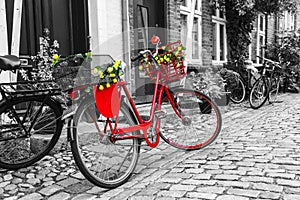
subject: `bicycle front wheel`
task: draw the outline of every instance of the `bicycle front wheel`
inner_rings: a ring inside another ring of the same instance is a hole
[[[250,103],[250,105],[253,109],[257,109],[264,105],[265,102],[267,101],[269,92],[268,87],[267,81],[263,78],[261,78],[257,80],[253,86],[253,87],[251,90],[249,99]]]
[[[91,97],[84,100],[80,105],[75,115],[74,122],[74,126],[72,135],[71,148],[75,161],[79,169],[82,173],[89,181],[98,186],[108,188],[114,188],[119,186],[126,182],[130,177],[136,166],[138,160],[140,147],[138,139],[136,138],[112,141],[111,129],[115,126],[116,119],[109,119],[112,123],[112,127],[106,126],[107,119],[102,116],[97,110],[94,98]],[[118,127],[127,127],[130,125],[135,125],[136,123],[129,111],[129,107],[122,103],[118,120]]]
[[[222,120],[220,111],[216,104],[207,96],[199,92],[194,90],[182,89],[171,91],[171,100],[166,97],[163,102],[162,108],[166,113],[165,118],[161,119],[161,136],[164,141],[173,146],[180,149],[189,150],[194,150],[203,148],[212,143],[216,139],[219,134],[221,130]],[[174,107],[173,110],[170,101],[174,102]]]
[[[0,167],[8,169],[17,169],[27,167],[38,161],[50,152],[50,150],[54,147],[60,136],[63,124],[61,120],[62,110],[55,102],[47,97],[21,97],[23,98],[11,100],[13,102],[3,103],[0,106]]]
[[[231,93],[230,96],[230,98],[233,103],[237,103],[237,104],[242,102],[245,98],[246,92],[245,86],[243,82],[239,77],[238,80],[236,84],[237,85],[231,86],[229,84],[228,88]]]

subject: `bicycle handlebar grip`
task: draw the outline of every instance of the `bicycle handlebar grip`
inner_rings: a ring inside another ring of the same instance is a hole
[[[131,61],[133,62],[141,58],[143,58],[143,54],[138,54],[138,55],[131,57]]]

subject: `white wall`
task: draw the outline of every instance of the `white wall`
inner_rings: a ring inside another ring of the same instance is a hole
[[[0,55],[7,55],[8,53],[8,44],[7,29],[6,12],[5,4],[5,0],[0,0],[0,36],[1,34],[0,43]],[[10,76],[8,72],[2,72],[0,75],[0,82],[8,82]]]
[[[101,1],[97,0],[89,0],[89,15],[90,29],[90,33],[92,37],[91,43],[93,55],[102,54],[110,54],[114,59],[118,58],[122,59],[123,49],[122,23],[122,1],[118,0]]]

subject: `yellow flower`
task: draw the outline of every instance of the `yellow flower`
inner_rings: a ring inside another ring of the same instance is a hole
[[[116,83],[117,81],[117,79],[115,77],[113,80],[113,83]]]
[[[53,59],[58,60],[59,59],[59,55],[58,54],[54,54],[53,57]]]
[[[93,57],[92,56],[92,52],[88,51],[90,52],[86,52],[85,55],[89,58]]]
[[[98,69],[96,68],[94,68],[93,71],[94,74],[97,74],[98,73]]]
[[[121,61],[120,60],[116,60],[115,64],[116,63],[118,65],[122,64],[121,63]]]
[[[182,49],[181,45],[180,47],[179,45],[178,50],[181,51]]]
[[[108,73],[110,73],[114,70],[113,69],[112,67],[108,67],[107,70]]]
[[[103,72],[101,71],[99,71],[99,74],[100,78],[104,78]]]
[[[143,70],[143,66],[140,65],[139,68],[140,72],[141,71]]]
[[[102,85],[100,85],[99,88],[99,90],[104,90],[104,86]]]
[[[106,87],[109,88],[110,88],[111,84],[110,86],[110,83],[106,83]]]
[[[112,73],[108,76],[113,77],[117,76],[116,75]]]

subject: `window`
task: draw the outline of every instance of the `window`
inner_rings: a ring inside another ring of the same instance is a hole
[[[141,49],[147,49],[148,47],[148,40],[149,42],[148,36],[148,32],[149,22],[148,18],[149,14],[148,13],[148,9],[145,7],[138,5],[138,14],[137,18],[138,28],[138,48]]]
[[[254,56],[259,56],[264,57],[265,39],[265,26],[266,22],[265,15],[261,14],[259,14],[257,20],[258,20],[257,27],[257,36],[256,41],[257,39],[256,48],[256,55]],[[261,64],[261,62],[263,61],[256,57],[255,59],[257,64]]]
[[[261,15],[259,17],[259,31],[264,31],[265,27],[264,22],[264,17],[265,16]]]
[[[191,55],[187,55],[187,60],[190,61],[194,60],[197,62],[203,62],[200,60],[201,54],[201,18],[201,0],[196,0],[194,10],[194,12],[192,12],[192,6],[193,0],[185,0],[182,5],[180,9],[181,9],[181,30],[180,28],[181,40],[186,43],[186,47],[191,49],[190,52]],[[192,29],[188,30],[189,22],[193,24]],[[193,19],[192,22],[188,20]],[[191,13],[194,13],[193,17]],[[188,36],[188,33],[192,34]]]
[[[180,19],[181,24],[180,22],[181,28],[180,32],[181,36],[181,41],[185,41],[185,40],[187,33],[187,15],[185,15],[181,14],[181,21]]]
[[[285,11],[284,14],[284,31],[291,31],[295,30],[295,13],[289,11]]]
[[[199,59],[199,33],[198,29],[199,31],[198,24],[198,18],[194,18],[193,30],[192,35],[192,59]]]
[[[213,16],[213,47],[212,58],[213,62],[217,64],[217,63],[222,62],[226,62],[227,52],[227,46],[226,27],[226,20],[225,16],[224,11],[220,10],[221,9],[216,9]]]

